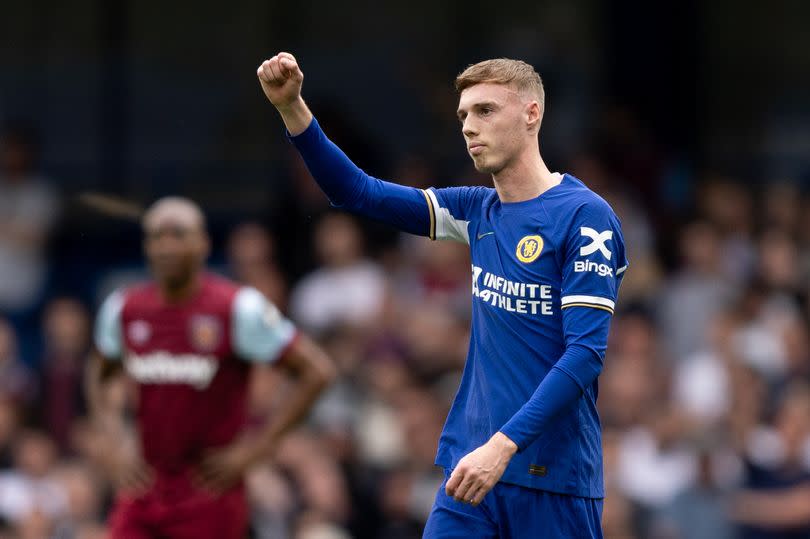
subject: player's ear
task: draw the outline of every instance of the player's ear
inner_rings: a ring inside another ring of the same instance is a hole
[[[529,131],[538,132],[542,118],[542,110],[539,104],[536,100],[532,100],[527,103],[525,111],[525,115],[527,123],[527,128]]]

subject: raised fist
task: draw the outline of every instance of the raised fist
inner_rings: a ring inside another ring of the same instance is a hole
[[[282,52],[263,62],[257,69],[257,75],[266,96],[277,109],[281,109],[294,103],[300,97],[303,79],[303,74],[296,60],[290,53]]]

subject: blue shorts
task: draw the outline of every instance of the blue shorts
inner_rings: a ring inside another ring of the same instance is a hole
[[[499,483],[488,493],[477,507],[456,501],[445,493],[446,476],[445,481],[440,487],[425,528],[423,539],[554,539],[559,538],[602,539],[601,520],[603,500],[559,494],[503,483]]]

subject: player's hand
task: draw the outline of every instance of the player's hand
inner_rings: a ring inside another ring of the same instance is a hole
[[[498,432],[486,443],[463,457],[456,466],[446,484],[446,493],[457,501],[477,506],[488,492],[495,486],[502,476],[512,456],[517,450],[517,445],[502,433]]]
[[[241,440],[223,448],[208,452],[203,457],[196,472],[195,483],[199,486],[214,493],[221,494],[242,480],[249,469],[260,461],[269,452],[255,443],[247,440]]]
[[[101,463],[117,490],[136,495],[145,493],[152,485],[154,478],[153,472],[145,461],[137,453],[124,449],[106,451]]]
[[[300,98],[303,79],[303,74],[296,60],[290,53],[282,52],[265,61],[258,67],[257,74],[264,93],[273,105],[280,110],[290,106]]]

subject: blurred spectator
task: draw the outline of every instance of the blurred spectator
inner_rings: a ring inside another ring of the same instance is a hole
[[[46,279],[47,265],[45,250],[48,234],[55,220],[58,209],[57,195],[47,180],[35,173],[38,149],[35,135],[30,130],[20,127],[8,127],[0,136],[0,276],[0,311],[13,311],[18,312],[31,308],[38,299]]]
[[[754,273],[757,254],[753,236],[753,231],[756,225],[751,194],[740,183],[727,178],[715,178],[708,179],[700,188],[697,201],[701,213],[717,230],[720,236],[721,265],[723,273],[736,282],[743,283]]]
[[[763,204],[763,223],[766,228],[771,228],[790,236],[796,234],[800,219],[802,207],[802,197],[798,186],[795,182],[784,180],[768,182],[765,188]]]
[[[673,396],[677,405],[698,428],[709,430],[721,424],[730,410],[732,396],[729,363],[739,360],[733,356],[731,339],[734,328],[734,319],[730,313],[722,313],[710,322],[706,347],[674,366],[673,379]]]
[[[35,376],[18,355],[17,341],[14,329],[6,320],[0,317],[0,399],[8,399],[27,406],[36,398],[37,390]]]
[[[470,263],[469,249],[465,245],[455,242],[433,242],[425,238],[403,234],[400,240],[399,256],[390,265],[397,300],[414,304],[429,301],[434,302],[443,309],[457,316],[468,318],[471,302],[469,293],[470,279],[469,271]]]
[[[381,507],[383,515],[383,524],[377,537],[389,539],[417,539],[422,538],[423,524],[428,516],[413,510],[415,485],[412,473],[406,468],[392,470],[383,478],[381,488]],[[441,478],[432,492],[418,492],[422,496],[427,496],[427,500],[432,498],[441,482]]]
[[[604,371],[600,379],[600,397],[598,403],[603,425],[628,430],[645,422],[647,415],[659,402],[658,397],[666,392],[666,370],[667,364],[660,361],[659,345],[655,331],[649,319],[638,312],[617,316],[612,325]]]
[[[744,363],[760,372],[771,384],[783,377],[787,367],[787,351],[784,340],[784,331],[799,315],[796,304],[789,298],[779,294],[770,294],[768,288],[761,283],[756,283],[743,290],[742,296],[734,308],[738,319],[737,325],[729,338],[736,354]]]
[[[604,501],[602,523],[603,536],[607,539],[635,539],[639,536],[634,532],[633,513],[633,508],[630,502],[620,491],[613,489],[608,489]]]
[[[693,484],[696,478],[697,470],[696,458],[682,437],[684,425],[678,410],[671,407],[649,414],[647,425],[638,426],[623,435],[619,447],[616,475],[616,483],[619,489],[643,511],[642,516],[645,523],[662,511],[681,493]]]
[[[4,470],[10,468],[13,463],[12,455],[13,443],[16,439],[20,423],[20,412],[16,402],[7,398],[0,398],[0,470]]]
[[[55,469],[53,476],[64,492],[65,502],[65,510],[63,515],[56,523],[56,530],[54,534],[57,538],[79,538],[83,534],[100,533],[104,530],[99,530],[97,524],[103,513],[104,493],[103,483],[97,472],[89,464],[78,461],[73,461],[61,465]]]
[[[797,235],[797,239],[799,243],[800,250],[799,255],[799,260],[801,275],[801,282],[806,283],[810,282],[810,196],[806,195],[803,199],[802,206],[799,217],[800,221],[798,226]],[[809,309],[806,314],[810,314]]]
[[[41,365],[41,381],[42,397],[40,404],[43,424],[61,450],[68,448],[70,428],[74,420],[84,412],[83,381],[85,361],[89,352],[90,333],[88,312],[77,300],[69,298],[57,298],[47,305],[43,319],[44,355]]]
[[[785,353],[786,367],[783,380],[788,381],[802,380],[810,383],[810,322],[806,316],[798,315],[788,321],[781,331],[781,335]]]
[[[277,264],[275,239],[267,229],[260,224],[248,222],[240,225],[233,229],[227,241],[227,260],[229,269],[235,279],[260,291],[276,305],[281,311],[286,311],[287,295],[287,287],[285,277]]]
[[[415,386],[399,390],[394,396],[394,401],[398,418],[403,430],[407,452],[407,467],[399,471],[399,481],[405,485],[399,488],[400,495],[407,495],[407,517],[413,522],[425,522],[429,514],[434,496],[444,479],[442,471],[433,465],[437,448],[437,442],[444,423],[445,413],[435,413],[448,411],[432,391]]]
[[[345,530],[334,524],[324,520],[318,514],[306,513],[299,520],[295,535],[295,539],[351,539],[351,535]]]
[[[606,497],[604,502],[602,523],[604,537],[608,539],[614,538],[635,539],[634,507],[630,501],[617,486],[618,480],[617,473],[621,450],[621,430],[610,427],[604,429],[602,438],[605,474]]]
[[[734,530],[727,507],[726,499],[729,493],[732,479],[727,472],[723,477],[722,460],[728,458],[728,453],[724,454],[709,447],[699,447],[697,451],[697,474],[695,482],[683,492],[679,493],[657,518],[653,533],[658,537],[670,537],[674,539],[734,539]]]
[[[344,214],[333,213],[325,215],[318,223],[315,232],[315,251],[323,266],[305,277],[297,284],[292,293],[290,313],[303,327],[318,334],[333,326],[346,324],[358,326],[372,322],[381,309],[386,286],[384,277],[378,266],[364,256],[361,232],[353,218]]]
[[[67,500],[63,486],[52,476],[57,454],[53,442],[42,432],[29,430],[19,435],[15,443],[14,452],[14,469],[0,473],[0,517],[19,526],[24,530],[34,529],[39,530],[51,528],[56,519],[65,513]]]
[[[682,262],[680,269],[666,284],[659,297],[658,314],[661,325],[661,335],[668,357],[672,360],[682,360],[707,346],[705,330],[713,318],[723,310],[733,298],[734,288],[723,271],[721,241],[718,231],[707,222],[696,221],[683,228],[678,244]]]
[[[253,518],[253,531],[257,539],[285,539],[290,536],[289,520],[294,510],[295,495],[289,483],[275,467],[267,465],[253,469],[247,476],[246,483],[249,501]]]
[[[759,251],[760,255],[759,268],[759,273],[764,285],[771,291],[786,294],[794,294],[798,292],[802,284],[801,279],[802,274],[799,262],[799,253],[795,241],[790,233],[776,228],[771,228],[761,235]]]
[[[810,440],[810,386],[803,383],[796,383],[785,392],[772,423],[760,426],[750,432],[746,452],[746,477],[744,488],[736,497],[733,510],[734,517],[740,524],[740,538],[745,539],[790,539],[810,536]]]
[[[295,486],[299,503],[308,510],[298,516],[294,525],[297,529],[307,528],[313,523],[326,524],[342,529],[348,520],[352,509],[346,481],[337,464],[326,452],[315,435],[303,432],[285,438],[279,448],[277,458],[280,465],[289,475]]]

